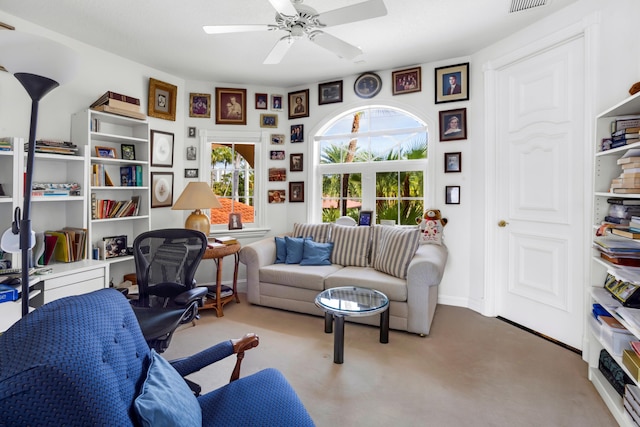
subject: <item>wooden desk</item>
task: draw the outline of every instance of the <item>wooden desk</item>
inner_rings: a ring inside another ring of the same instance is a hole
[[[213,259],[216,264],[216,286],[206,286],[209,290],[206,301],[201,309],[206,309],[215,308],[217,317],[223,317],[223,306],[230,301],[235,299],[236,303],[240,302],[237,291],[237,281],[239,261],[239,252],[241,248],[240,244],[227,245],[229,246],[211,248],[207,248],[202,260]],[[222,277],[222,264],[223,258],[230,255],[234,255],[234,270],[232,290],[232,294],[221,297]],[[215,292],[215,298],[209,295]]]

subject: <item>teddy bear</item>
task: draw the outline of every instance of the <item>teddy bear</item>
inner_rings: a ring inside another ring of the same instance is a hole
[[[443,228],[448,222],[447,218],[443,218],[439,209],[427,209],[422,217],[416,217],[416,222],[421,230],[420,241],[421,244],[427,243],[440,244],[442,243],[443,235]]]

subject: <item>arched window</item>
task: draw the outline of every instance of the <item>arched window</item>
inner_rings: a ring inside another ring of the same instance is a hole
[[[311,201],[312,217],[313,221],[332,222],[341,216],[346,215],[358,220],[360,211],[372,211],[376,224],[383,220],[393,221],[400,225],[415,225],[415,218],[423,214],[426,184],[428,133],[426,124],[414,116],[400,109],[384,106],[369,106],[344,113],[330,121],[314,138],[316,151],[315,156],[314,184],[315,192],[322,196]]]

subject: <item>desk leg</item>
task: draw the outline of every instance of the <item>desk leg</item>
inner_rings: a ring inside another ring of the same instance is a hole
[[[344,317],[340,316],[335,316],[335,321],[334,344],[334,363],[339,364],[343,364],[344,344]]]
[[[223,306],[221,302],[221,295],[222,273],[222,259],[218,259],[214,259],[216,266],[216,295],[215,308],[217,317],[224,317],[223,310]]]
[[[385,344],[389,342],[389,308],[388,308],[380,314],[380,343],[385,343]]]
[[[237,281],[239,265],[239,252],[234,253],[235,261],[234,271],[233,282],[233,293],[235,296],[236,303],[240,303],[240,301],[237,290]]]

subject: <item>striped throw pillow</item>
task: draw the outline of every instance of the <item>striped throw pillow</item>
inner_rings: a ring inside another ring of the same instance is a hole
[[[332,223],[313,224],[299,223],[294,223],[293,232],[293,237],[312,237],[312,240],[317,243],[325,243],[329,241],[330,234]]]
[[[350,266],[365,267],[369,265],[368,259],[371,231],[371,227],[367,226],[342,226],[334,224],[332,229],[331,238],[334,244],[331,260],[332,264],[339,264],[345,266]]]
[[[414,255],[419,245],[419,230],[415,228],[410,229],[391,227],[380,227],[378,231],[378,246],[375,251],[375,259],[373,259],[373,267],[377,270],[402,279],[406,278],[408,266]]]

